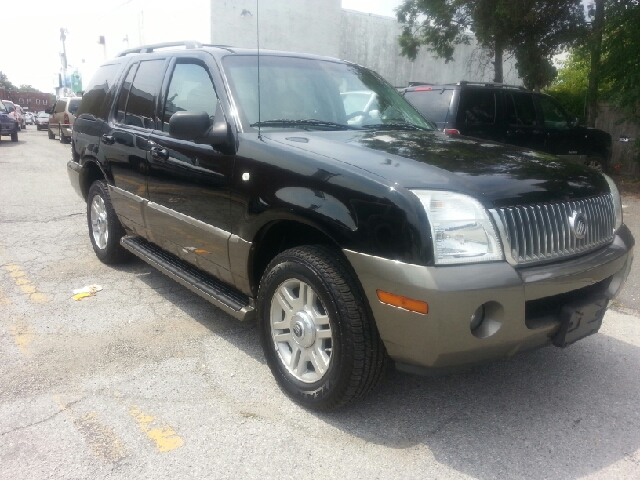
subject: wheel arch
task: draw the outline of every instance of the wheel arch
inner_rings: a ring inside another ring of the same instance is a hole
[[[332,247],[337,251],[341,250],[339,243],[334,237],[323,228],[308,221],[291,218],[270,221],[262,226],[254,236],[248,260],[248,271],[250,284],[252,292],[256,294],[264,271],[274,257],[288,249],[304,245],[324,245]]]
[[[80,175],[80,187],[83,195],[86,201],[91,185],[98,180],[105,180],[109,183],[114,183],[104,171],[95,157],[85,156],[81,162],[82,167]]]

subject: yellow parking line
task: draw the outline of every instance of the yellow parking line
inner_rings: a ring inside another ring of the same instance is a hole
[[[26,356],[29,356],[29,352],[28,348],[31,343],[35,337],[36,333],[34,328],[30,326],[26,325],[21,326],[19,325],[14,325],[9,328],[9,332],[22,353]]]
[[[10,264],[5,267],[16,284],[24,294],[29,296],[30,301],[37,303],[45,303],[50,300],[48,295],[37,291],[37,289],[27,277],[23,269],[18,264]]]
[[[174,429],[155,417],[143,413],[137,406],[131,405],[129,409],[129,413],[133,417],[141,431],[150,439],[154,441],[157,449],[161,452],[168,452],[184,445],[184,441],[176,433]],[[161,428],[152,428],[155,426]]]
[[[116,462],[127,456],[128,454],[123,442],[117,435],[111,427],[104,425],[98,420],[98,412],[89,412],[80,417],[74,416],[71,406],[74,402],[67,404],[62,401],[61,395],[53,395],[61,410],[65,413],[67,417],[73,421],[74,425],[81,434],[89,448],[95,456],[105,461]]]

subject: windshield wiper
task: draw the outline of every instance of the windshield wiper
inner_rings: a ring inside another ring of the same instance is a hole
[[[422,127],[409,123],[402,123],[398,122],[396,123],[385,123],[365,125],[361,126],[362,129],[366,129],[393,130],[410,130],[429,131],[429,129]]]
[[[354,128],[349,125],[341,124],[333,122],[314,119],[295,120],[289,119],[273,119],[250,124],[251,127],[275,127],[280,126],[285,127],[289,126],[298,127],[321,127],[338,129],[343,130]]]

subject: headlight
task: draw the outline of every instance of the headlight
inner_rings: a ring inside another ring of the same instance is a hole
[[[426,211],[430,224],[434,247],[435,264],[446,264],[467,263],[503,260],[504,256],[498,236],[485,208],[476,200],[471,197],[456,193],[443,191],[411,190],[419,198]]]
[[[623,218],[621,198],[617,187],[612,179],[607,175],[603,174],[609,186],[613,199],[614,204],[616,221],[614,230],[617,231],[623,223]]]

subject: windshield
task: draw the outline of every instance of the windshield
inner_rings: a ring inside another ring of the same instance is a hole
[[[260,57],[260,109],[258,109],[258,81],[257,56],[238,56],[224,57],[224,67],[244,126],[256,127],[259,121],[261,126],[274,128],[301,127],[305,128],[372,129],[379,127],[409,127],[419,129],[432,129],[416,110],[389,85],[372,72],[362,67],[324,60],[266,55]]]
[[[0,112],[7,112],[7,110],[5,106],[1,101],[0,103]]]
[[[45,112],[42,112],[38,113],[38,118],[49,118],[49,114]]]

